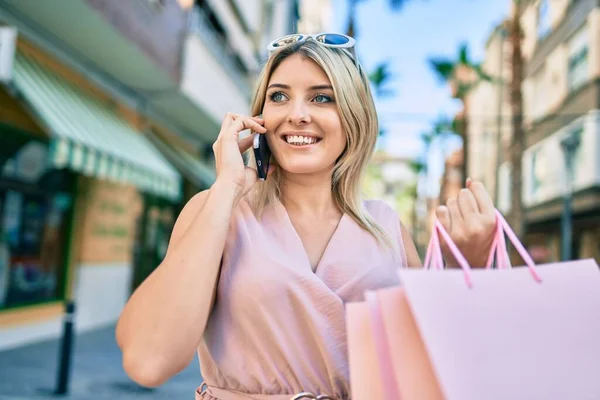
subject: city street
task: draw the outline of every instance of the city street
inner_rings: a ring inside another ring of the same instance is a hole
[[[77,400],[118,399],[178,399],[193,398],[195,389],[201,381],[197,358],[195,358],[185,370],[158,389],[151,390],[138,386],[127,377],[121,366],[120,352],[114,339],[114,326],[79,335],[76,339],[69,396],[55,396],[51,394],[55,387],[59,341],[48,341],[7,351],[0,352],[0,399],[6,400],[56,399],[60,398]]]

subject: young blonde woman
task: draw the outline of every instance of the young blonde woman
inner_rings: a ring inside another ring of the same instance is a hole
[[[398,284],[397,268],[422,265],[412,240],[393,210],[380,201],[363,201],[360,196],[361,180],[378,136],[377,117],[367,77],[355,58],[352,38],[337,34],[293,35],[271,43],[272,53],[260,78],[251,116],[227,114],[214,147],[218,179],[209,190],[199,193],[185,206],[176,223],[165,259],[132,296],[119,319],[116,335],[123,354],[124,368],[134,381],[146,386],[158,386],[187,366],[197,350],[205,383],[196,391],[196,399],[242,400],[351,399],[344,316],[344,303],[362,300],[364,291]],[[458,197],[437,210],[437,215],[472,265],[484,265],[492,241],[495,222],[494,207],[482,184],[469,181]],[[246,129],[266,136],[275,164],[265,182],[257,181],[256,171],[244,165],[242,154],[251,147],[252,135],[240,140],[240,133]]]

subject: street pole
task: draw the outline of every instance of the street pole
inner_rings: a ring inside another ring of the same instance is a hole
[[[573,191],[574,169],[574,160],[575,154],[580,144],[580,139],[581,129],[573,132],[561,140],[561,146],[564,153],[566,170],[565,177],[565,191],[563,199],[563,209],[561,221],[561,260],[566,261],[571,260],[572,256],[572,203]]]
[[[70,377],[73,345],[74,337],[74,325],[75,305],[74,301],[70,300],[66,303],[63,325],[63,333],[60,347],[58,369],[55,395],[64,395],[68,394]]]

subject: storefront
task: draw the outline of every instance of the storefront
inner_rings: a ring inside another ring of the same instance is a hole
[[[145,213],[155,216],[154,203],[160,203],[161,210],[155,220],[164,221],[161,232],[152,236],[162,252],[182,199],[180,174],[154,146],[120,114],[118,104],[105,97],[82,77],[73,74],[46,54],[21,41],[15,54],[12,79],[0,88],[0,349],[59,335],[64,301],[72,298],[77,304],[76,329],[85,330],[115,322],[131,292],[133,278],[137,228]]]
[[[53,169],[46,163],[49,147],[47,142],[12,126],[0,123],[0,310],[54,301],[64,298],[66,277],[65,261],[68,248],[68,233],[72,217],[75,176],[70,171]]]
[[[141,282],[158,266],[165,256],[170,237],[176,218],[187,201],[197,193],[210,187],[215,179],[215,171],[208,167],[206,162],[202,162],[198,154],[194,154],[182,144],[177,145],[175,140],[166,140],[166,133],[161,133],[158,128],[145,131],[146,137],[179,172],[182,176],[183,195],[182,202],[175,204],[158,196],[150,194],[143,195],[143,209],[138,219],[137,224],[134,258],[134,275],[132,281],[132,290],[138,287]]]
[[[598,206],[600,202],[600,193],[594,189],[575,194],[572,218],[571,259],[582,259],[593,258],[600,266],[600,210]],[[537,263],[544,263],[557,262],[561,260],[561,218],[562,204],[557,201],[542,205],[535,210],[528,212],[531,216],[528,222],[526,243],[531,254]],[[533,219],[537,215],[543,215],[544,218]]]

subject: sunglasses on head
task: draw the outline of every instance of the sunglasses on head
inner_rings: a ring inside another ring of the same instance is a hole
[[[354,47],[356,43],[355,39],[349,36],[335,33],[322,33],[318,34],[293,34],[284,36],[271,42],[268,46],[268,51],[270,55],[279,50],[293,44],[306,41],[311,39],[326,47],[337,48],[345,50],[350,55],[356,66],[360,69]]]

